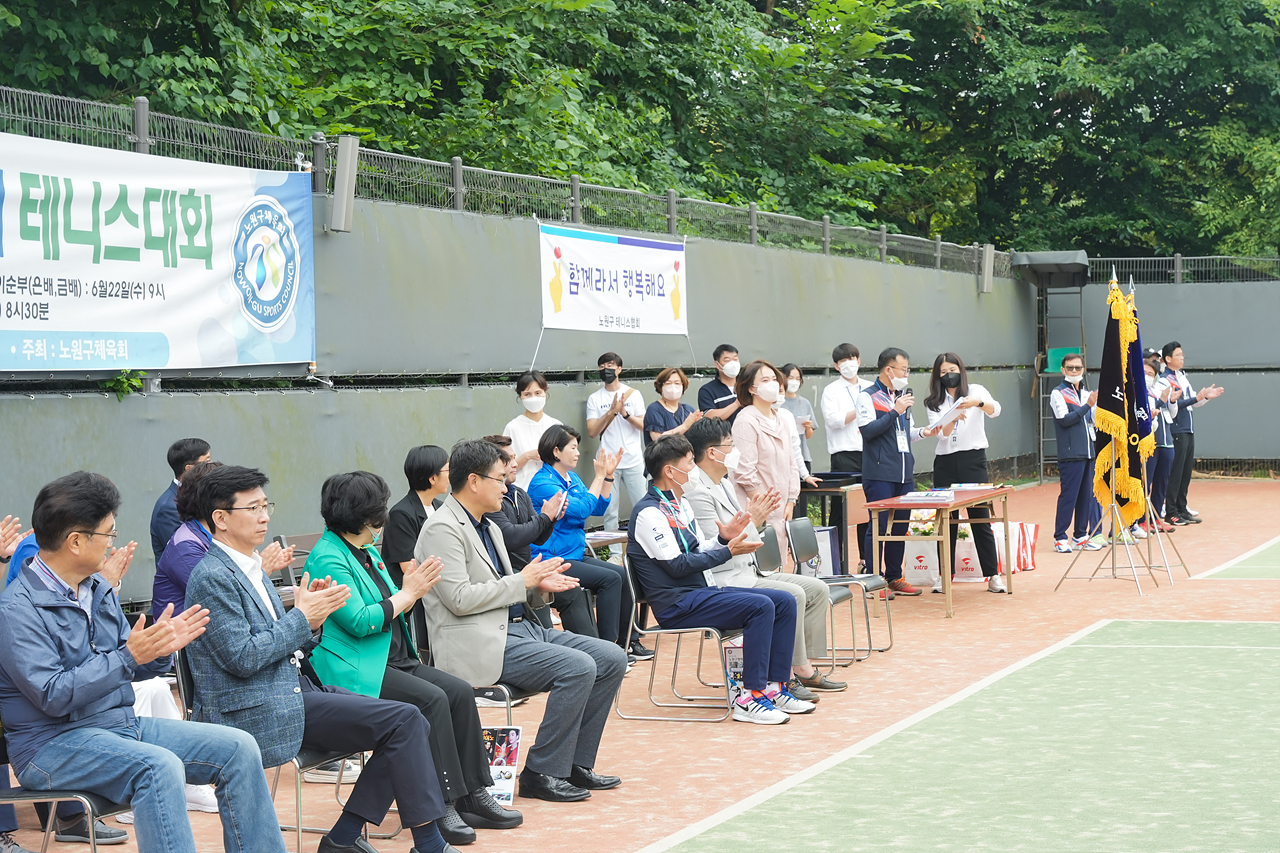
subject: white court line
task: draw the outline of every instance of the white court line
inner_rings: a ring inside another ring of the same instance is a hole
[[[1267,549],[1273,545],[1280,543],[1280,535],[1271,540],[1215,568],[1204,571],[1191,577],[1190,580],[1204,579],[1234,566],[1246,559]]]
[[[1227,645],[1180,645],[1170,644],[1166,645],[1156,644],[1117,644],[1113,645],[1101,644],[1074,644],[1071,648],[1090,648],[1113,649],[1135,648],[1156,649],[1205,649],[1256,650],[1280,650],[1280,646],[1249,646]]]
[[[815,764],[706,818],[644,848],[636,853],[661,853],[695,837],[705,831],[728,821],[876,745],[896,734],[952,706],[1004,678],[1070,645],[1114,621],[1130,621],[1124,620],[1104,619],[967,687],[931,706],[878,732]]]

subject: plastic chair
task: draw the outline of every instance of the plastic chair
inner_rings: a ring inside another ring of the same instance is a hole
[[[638,614],[644,601],[634,577],[629,557],[624,554],[623,561],[625,579],[631,592],[634,603],[631,610],[630,625],[634,635],[654,637],[654,664],[650,669],[647,691],[648,700],[657,708],[700,709],[719,713],[713,716],[653,715],[632,714],[624,712],[621,706],[621,690],[615,695],[615,711],[622,718],[632,720],[692,722],[719,722],[728,718],[733,710],[733,696],[730,685],[730,677],[724,661],[723,648],[725,642],[741,635],[741,630],[722,631],[713,627],[692,627],[667,629],[659,627],[647,628],[640,624]],[[719,689],[716,695],[681,695],[676,686],[683,635],[697,634],[699,638],[698,679],[706,686]],[[657,655],[663,636],[676,636],[676,643],[671,676],[671,691],[677,702],[659,701],[654,692],[657,668]],[[702,648],[707,639],[714,640],[720,661],[720,670],[724,680],[719,683],[708,683],[701,676]]]
[[[769,524],[762,534],[763,545],[754,553],[757,575],[764,577],[776,574],[781,571],[784,565],[780,546],[778,542],[776,530]]]

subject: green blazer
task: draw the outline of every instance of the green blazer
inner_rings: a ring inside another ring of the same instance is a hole
[[[345,604],[325,620],[320,644],[311,652],[310,661],[325,685],[340,687],[375,698],[379,696],[388,660],[392,636],[386,628],[382,596],[375,583],[338,534],[327,529],[306,560],[305,569],[313,580],[331,576],[334,583],[348,585],[352,594]],[[393,595],[400,590],[387,573],[381,557],[375,548],[368,547],[369,552],[383,581]],[[406,645],[416,657],[416,649],[403,614],[396,616],[390,630],[402,630]]]

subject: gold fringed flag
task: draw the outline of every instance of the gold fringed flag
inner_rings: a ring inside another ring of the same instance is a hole
[[[1146,376],[1143,368],[1139,328],[1132,296],[1124,296],[1113,273],[1108,298],[1109,312],[1104,339],[1095,423],[1098,433],[1094,491],[1105,515],[1109,512],[1114,487],[1115,501],[1125,528],[1145,516],[1146,506],[1142,463],[1154,453],[1155,445],[1150,414],[1147,408]]]

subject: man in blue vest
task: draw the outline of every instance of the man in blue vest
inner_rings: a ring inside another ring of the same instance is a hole
[[[1096,406],[1098,394],[1096,390],[1090,393],[1083,390],[1085,366],[1082,355],[1073,352],[1062,359],[1063,382],[1050,393],[1050,405],[1054,418],[1060,485],[1054,531],[1055,551],[1070,554],[1076,547],[1086,550],[1097,550],[1105,546],[1093,538],[1101,522],[1101,509],[1094,494],[1095,430],[1093,423],[1093,411]],[[1067,529],[1074,515],[1073,537],[1069,540]]]

